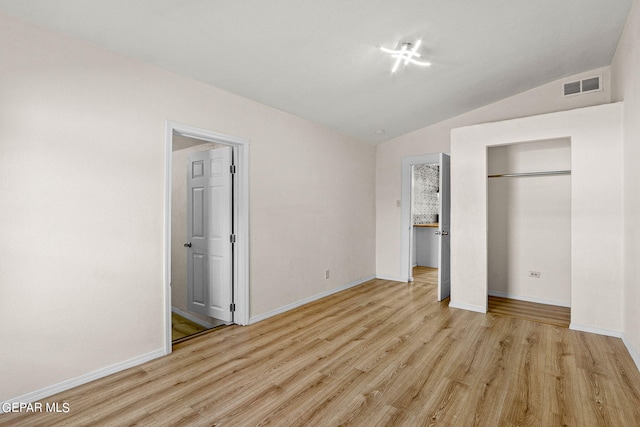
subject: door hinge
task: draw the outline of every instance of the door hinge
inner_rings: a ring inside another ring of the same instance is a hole
[[[236,172],[236,166],[234,165],[230,165],[230,172],[231,174],[235,174]]]
[[[236,243],[236,236],[235,234],[231,234],[230,237],[230,242],[232,243]]]
[[[235,303],[231,303],[230,306],[230,310],[231,312],[235,312],[236,311],[236,307]]]

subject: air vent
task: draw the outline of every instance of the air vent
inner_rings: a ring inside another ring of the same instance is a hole
[[[601,76],[596,76],[572,82],[564,83],[563,88],[563,95],[566,96],[578,95],[579,94],[598,91],[602,90],[601,80]]]
[[[564,94],[565,96],[577,94],[581,93],[581,83],[582,82],[578,81],[577,82],[573,82],[564,84]]]

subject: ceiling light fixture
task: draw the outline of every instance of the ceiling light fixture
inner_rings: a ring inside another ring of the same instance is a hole
[[[409,63],[422,66],[429,66],[432,64],[429,62],[419,61],[414,58],[422,57],[417,51],[421,44],[421,40],[418,40],[414,46],[410,43],[402,43],[399,50],[395,50],[382,47],[381,46],[381,50],[385,52],[390,54],[392,58],[396,58],[394,65],[391,72],[394,73],[398,68],[400,64],[404,61],[405,66],[409,64]]]

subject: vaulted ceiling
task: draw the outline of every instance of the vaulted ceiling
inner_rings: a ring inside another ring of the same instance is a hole
[[[632,0],[394,0],[135,0],[0,0],[0,11],[58,30],[128,56],[144,61],[327,126],[366,141],[377,143],[463,113],[557,79],[610,64],[627,16]],[[402,66],[392,75],[393,59],[379,47],[396,48],[402,42],[413,42],[422,39],[421,59],[432,63],[431,67]]]

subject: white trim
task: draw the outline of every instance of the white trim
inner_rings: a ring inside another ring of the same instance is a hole
[[[461,309],[476,312],[486,314],[486,308],[484,307],[466,304],[458,303],[451,301],[449,302],[449,306],[450,308]]]
[[[236,155],[236,160],[237,171],[236,176],[235,195],[236,239],[236,244],[234,250],[235,265],[234,298],[236,309],[234,316],[234,323],[241,325],[248,325],[250,321],[249,284],[249,147],[249,140],[173,122],[166,120],[165,125],[165,167],[164,174],[165,184],[164,207],[164,276],[163,281],[165,305],[164,315],[165,319],[165,354],[170,354],[172,350],[171,327],[171,290],[170,286],[171,272],[171,197],[172,153],[173,133],[188,137],[232,146]]]
[[[589,326],[585,325],[581,325],[573,323],[570,323],[569,329],[577,331],[586,332],[601,335],[609,336],[618,338],[622,338],[623,334],[622,332]]]
[[[408,281],[404,278],[393,276],[380,275],[376,275],[375,278],[382,280],[386,280],[400,282],[407,283]]]
[[[511,299],[542,304],[558,306],[570,308],[571,306],[570,302],[564,302],[544,299],[532,297],[525,297],[511,294],[497,291],[488,291],[488,296],[493,296]]]
[[[217,324],[210,323],[204,320],[198,318],[194,316],[187,312],[185,312],[175,307],[172,307],[171,311],[176,314],[199,325],[208,329],[214,328],[222,324],[229,324],[226,322],[221,321]]]
[[[375,275],[371,275],[337,288],[332,289],[310,297],[287,305],[275,310],[263,314],[252,318],[251,319],[250,323],[253,324],[266,319],[299,307],[309,303],[348,289],[365,283],[375,279]]]
[[[640,369],[640,352],[637,351],[628,339],[625,333],[622,333],[622,340],[626,347],[635,364],[638,369],[639,371]]]
[[[164,349],[161,348],[149,353],[141,355],[135,357],[97,370],[32,392],[7,400],[2,403],[27,403],[34,402],[90,382],[122,371],[137,366],[165,355]],[[0,407],[0,414],[2,412]]]
[[[171,232],[171,214],[172,176],[172,147],[173,129],[168,120],[165,124],[165,154],[164,177],[165,191],[163,203],[164,203],[164,218],[163,222],[164,236],[164,243],[163,270],[164,274],[162,284],[164,292],[164,308],[163,312],[164,318],[164,354],[170,354],[172,350],[172,339],[171,300]]]

